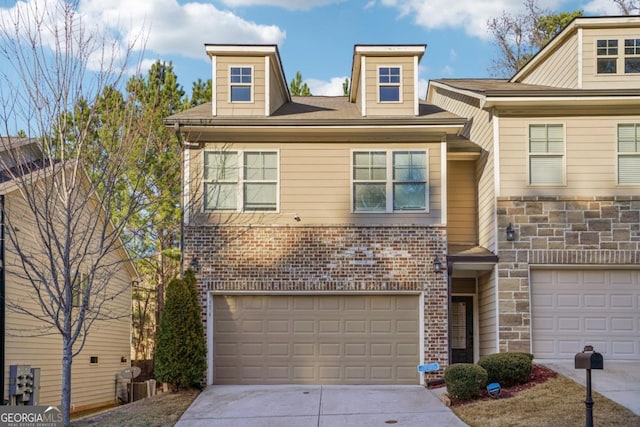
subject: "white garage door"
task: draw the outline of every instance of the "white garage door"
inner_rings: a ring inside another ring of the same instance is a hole
[[[536,358],[571,359],[587,345],[593,345],[595,350],[603,354],[604,360],[640,360],[640,271],[626,270],[531,270],[532,329],[533,337],[533,353]]]
[[[288,296],[234,295],[230,296],[214,296],[213,361],[213,384],[419,384],[419,378],[416,367],[419,362],[419,333],[418,296],[410,295]]]

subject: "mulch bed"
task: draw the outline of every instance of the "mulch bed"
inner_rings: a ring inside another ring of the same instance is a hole
[[[559,376],[556,372],[540,365],[534,364],[533,363],[532,370],[526,383],[506,388],[501,389],[500,399],[508,398],[523,390],[533,387],[538,384],[543,383],[550,379]],[[480,393],[479,397],[469,400],[465,400],[451,399],[452,406],[459,406],[479,400],[493,399],[484,387]]]

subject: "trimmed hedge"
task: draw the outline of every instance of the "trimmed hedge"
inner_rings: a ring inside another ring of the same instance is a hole
[[[533,356],[528,353],[516,352],[498,353],[489,355],[481,359],[478,364],[485,369],[488,375],[488,383],[498,382],[503,387],[509,387],[527,382],[532,369],[532,362]]]
[[[488,376],[486,370],[479,365],[462,363],[447,366],[444,373],[444,377],[448,392],[450,397],[457,399],[467,400],[477,396],[481,388],[486,385]]]

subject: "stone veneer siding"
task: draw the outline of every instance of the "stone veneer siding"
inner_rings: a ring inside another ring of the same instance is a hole
[[[439,362],[442,370],[448,364],[447,291],[446,274],[433,272],[433,260],[437,254],[442,260],[446,251],[446,228],[434,226],[235,226],[186,226],[184,232],[184,258],[186,266],[195,255],[199,266],[197,276],[203,320],[206,325],[206,304],[208,291],[253,291],[257,293],[281,292],[380,292],[414,291],[424,293],[424,345],[426,362]]]
[[[640,263],[640,196],[626,197],[502,197],[497,199],[499,254],[498,274],[499,308],[499,351],[531,351],[529,271],[531,265],[599,265],[608,266],[632,265],[637,268]],[[507,242],[505,230],[510,222],[515,229],[515,241]]]

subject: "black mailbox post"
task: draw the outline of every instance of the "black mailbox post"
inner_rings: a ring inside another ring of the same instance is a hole
[[[601,354],[597,352],[595,352],[592,346],[585,346],[583,352],[575,354],[575,369],[585,369],[587,373],[586,376],[586,397],[585,401],[586,411],[586,427],[593,427],[593,407],[594,403],[592,398],[591,379],[591,370],[596,369],[603,370],[603,358]]]

